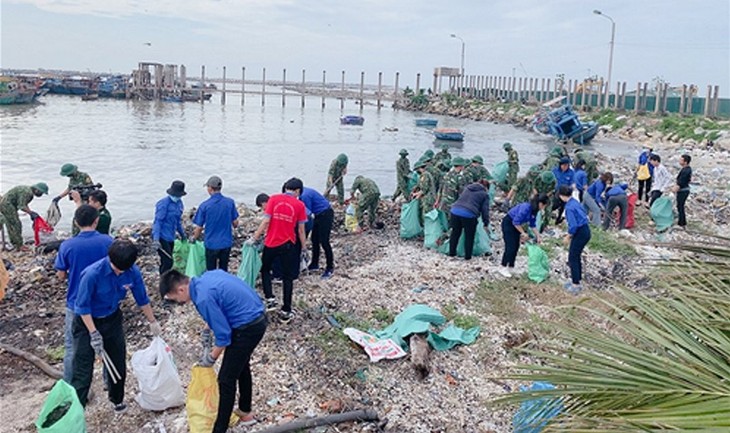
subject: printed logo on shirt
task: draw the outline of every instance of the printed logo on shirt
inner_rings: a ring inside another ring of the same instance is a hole
[[[272,219],[289,223],[294,223],[295,209],[290,203],[282,202],[276,204],[273,211]]]

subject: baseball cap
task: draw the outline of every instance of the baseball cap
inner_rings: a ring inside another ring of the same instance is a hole
[[[220,177],[216,176],[211,176],[204,185],[204,186],[208,186],[214,188],[221,188],[222,186],[222,181]]]

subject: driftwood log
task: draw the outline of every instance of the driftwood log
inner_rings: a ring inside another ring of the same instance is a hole
[[[430,362],[429,357],[430,347],[425,337],[420,334],[413,334],[410,338],[409,344],[411,353],[410,360],[418,375],[419,379],[423,379],[428,376],[430,369]]]
[[[298,419],[285,424],[270,427],[256,432],[257,433],[283,433],[321,426],[353,421],[375,421],[379,420],[377,412],[367,409],[357,410],[320,417],[305,419]]]
[[[52,367],[47,363],[38,357],[32,354],[4,343],[0,343],[0,349],[8,352],[22,358],[31,363],[41,370],[47,375],[53,379],[61,379],[63,376],[62,372]]]

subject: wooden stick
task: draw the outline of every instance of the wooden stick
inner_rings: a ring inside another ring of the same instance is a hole
[[[53,379],[60,379],[64,376],[61,371],[57,370],[38,357],[30,353],[3,343],[0,343],[0,349],[22,358],[31,363],[41,370],[47,375]]]
[[[352,421],[375,421],[379,420],[377,412],[367,409],[357,410],[315,418],[303,419],[298,419],[291,422],[257,431],[256,433],[285,433],[320,426]]]

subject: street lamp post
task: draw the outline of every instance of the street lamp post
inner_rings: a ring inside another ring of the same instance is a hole
[[[453,38],[456,38],[460,40],[462,45],[461,50],[461,68],[460,68],[462,78],[464,75],[464,67],[465,47],[465,41],[460,37],[455,34],[454,34],[449,35]]]
[[[604,14],[599,10],[594,10],[593,13],[597,15],[602,16],[606,18],[611,21],[611,37],[610,46],[609,61],[607,82],[606,89],[606,93],[604,105],[607,108],[609,105],[610,88],[611,84],[612,68],[614,46],[615,36],[615,23],[613,19],[609,16]]]

